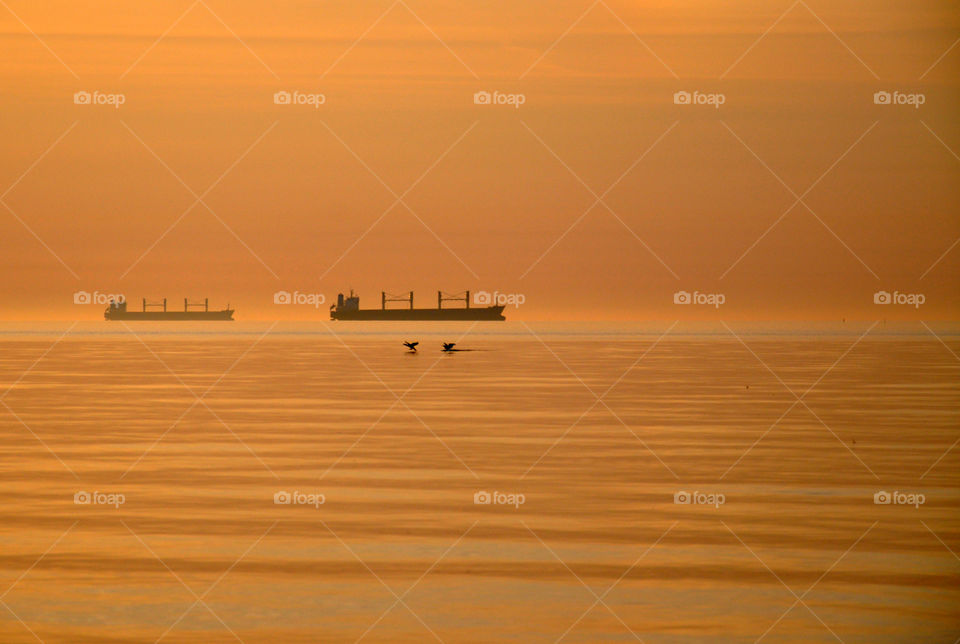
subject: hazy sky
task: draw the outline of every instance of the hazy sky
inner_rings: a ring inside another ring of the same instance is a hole
[[[527,302],[511,318],[959,319],[960,240],[960,91],[960,6],[953,2],[625,2],[621,0],[461,3],[415,0],[348,2],[248,1],[76,2],[7,0],[0,8],[0,134],[5,142],[0,153],[0,318],[97,319],[103,307],[73,305],[73,292],[125,293],[127,297],[210,297],[213,305],[234,304],[238,319],[327,318],[326,309],[273,305],[276,290],[324,293],[330,303],[339,290],[357,289],[367,307],[379,304],[379,291],[417,291],[419,303],[434,301],[436,289],[524,293]],[[675,291],[724,293],[722,308],[674,305]],[[879,290],[924,294],[922,307],[873,304]],[[474,104],[477,91],[524,95],[522,106]],[[275,104],[277,91],[324,96],[323,106]],[[120,94],[124,104],[75,104],[74,92]],[[724,104],[675,104],[677,91],[720,96]],[[877,91],[887,91],[907,104],[874,104]]]

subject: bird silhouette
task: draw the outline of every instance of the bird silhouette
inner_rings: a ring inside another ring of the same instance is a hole
[[[416,348],[419,343],[420,342],[408,342],[406,341],[402,343],[410,350],[410,351],[415,352],[418,350]]]
[[[453,347],[454,347],[456,343],[442,343],[443,349],[444,352],[448,352],[453,351]]]

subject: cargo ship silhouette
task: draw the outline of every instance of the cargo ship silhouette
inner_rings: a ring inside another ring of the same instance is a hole
[[[148,302],[144,297],[141,311],[128,311],[126,302],[111,301],[104,313],[105,320],[163,321],[232,321],[234,310],[229,308],[229,303],[225,309],[213,311],[209,311],[208,299],[204,299],[203,303],[191,303],[184,297],[184,311],[168,311],[166,297],[160,302]]]
[[[449,295],[439,291],[437,297],[437,308],[414,308],[413,290],[406,296],[391,296],[381,291],[381,309],[359,309],[359,297],[351,290],[349,296],[345,297],[342,293],[338,294],[337,303],[330,307],[331,320],[395,321],[416,320],[439,321],[504,321],[503,305],[494,305],[477,308],[470,308],[470,292],[466,291],[463,295]],[[408,308],[387,308],[387,302],[408,302]],[[464,307],[442,308],[445,301],[464,302]]]

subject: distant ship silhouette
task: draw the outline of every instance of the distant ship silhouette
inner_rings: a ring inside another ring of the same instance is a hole
[[[166,297],[160,302],[149,303],[144,297],[141,311],[128,311],[126,302],[111,301],[104,313],[105,320],[163,321],[232,321],[234,310],[229,308],[229,303],[226,309],[215,311],[209,311],[208,299],[204,299],[203,303],[191,303],[184,297],[184,311],[168,311]]]
[[[330,308],[330,315],[332,320],[362,320],[367,321],[416,320],[439,321],[461,320],[468,321],[504,321],[503,305],[494,305],[477,308],[470,308],[470,292],[466,291],[462,296],[458,295],[451,296],[438,291],[437,308],[414,308],[413,290],[407,296],[395,297],[381,291],[381,309],[359,309],[359,297],[351,290],[349,296],[345,297],[342,293],[338,294],[337,303]],[[464,301],[464,308],[442,308],[444,301]],[[408,308],[387,309],[387,302],[404,302],[409,304]]]

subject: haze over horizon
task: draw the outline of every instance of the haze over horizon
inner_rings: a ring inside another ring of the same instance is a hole
[[[432,305],[437,289],[521,293],[527,301],[507,319],[825,319],[958,320],[960,127],[955,116],[960,106],[960,6],[945,2],[865,6],[848,1],[779,3],[545,2],[450,7],[441,2],[278,3],[265,14],[255,2],[104,3],[98,12],[71,3],[10,0],[0,10],[3,152],[0,156],[0,320],[100,319],[103,306],[75,306],[74,292],[124,293],[130,301],[210,297],[211,307],[234,305],[240,319],[324,319],[338,292],[356,289],[364,307],[379,306],[379,292],[416,292],[418,305]],[[327,301],[320,307],[274,305],[274,292],[322,293]],[[677,291],[724,294],[723,306],[676,306]],[[924,295],[922,306],[874,304],[877,291]],[[475,103],[478,91],[522,96],[522,105]],[[922,97],[922,105],[875,103],[875,92]],[[675,102],[676,92],[722,97],[722,105]],[[280,93],[323,96],[323,104],[285,104]],[[82,95],[122,97],[122,105],[83,103]]]

